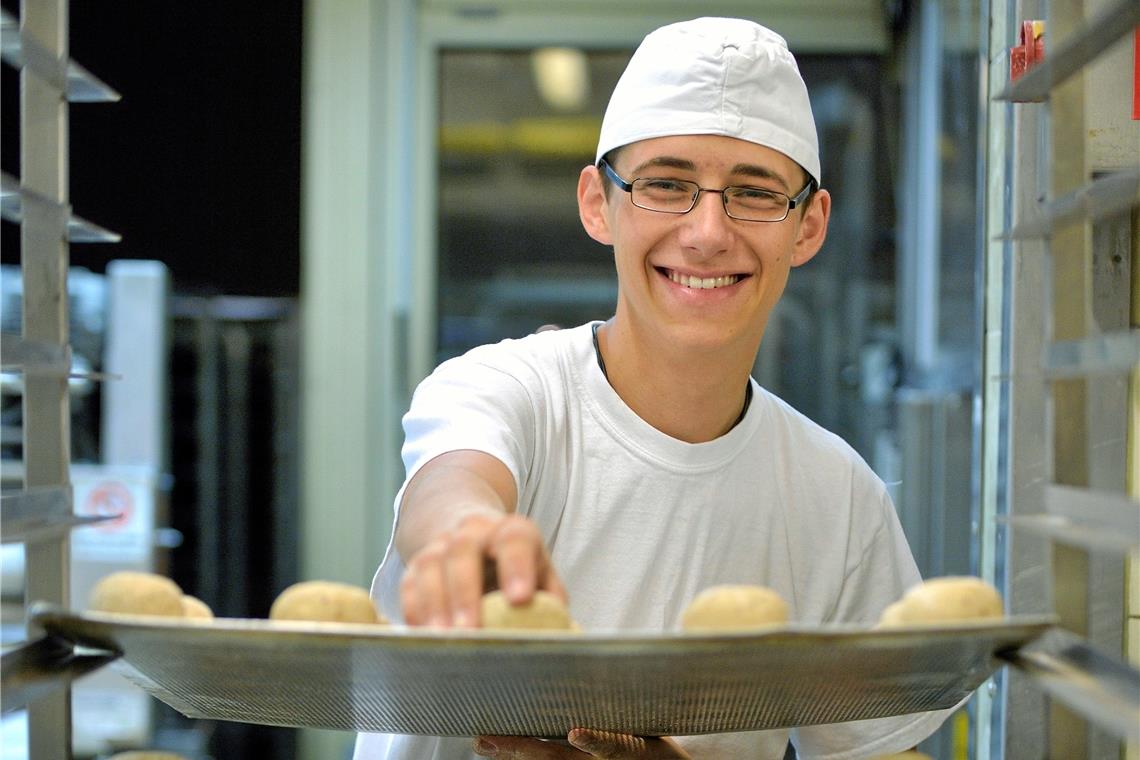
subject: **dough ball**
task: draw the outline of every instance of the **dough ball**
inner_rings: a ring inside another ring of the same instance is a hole
[[[904,602],[900,600],[888,606],[881,615],[879,620],[878,627],[889,627],[905,625],[905,607]]]
[[[708,588],[700,593],[688,606],[681,616],[681,628],[687,631],[725,631],[754,629],[787,623],[788,617],[787,604],[779,594],[766,587],[746,585],[722,585]]]
[[[107,760],[187,760],[184,755],[162,751],[128,751],[114,754]]]
[[[303,581],[288,587],[277,597],[270,610],[270,619],[376,624],[385,622],[379,615],[367,591],[359,587],[347,584],[327,581]]]
[[[990,584],[979,578],[967,576],[948,576],[932,579],[913,587],[898,601],[888,607],[880,618],[879,627],[898,627],[969,620],[1000,618],[1004,615],[1001,594]]]
[[[185,594],[182,598],[183,616],[187,618],[210,620],[214,618],[212,611],[202,600]]]
[[[108,574],[98,582],[92,590],[89,601],[89,607],[92,611],[125,614],[179,617],[183,615],[182,592],[178,585],[166,577],[150,573],[127,571],[122,571]]]
[[[483,596],[481,606],[482,627],[492,629],[531,629],[580,630],[571,619],[564,603],[556,595],[539,589],[529,603],[521,605],[512,605],[502,591],[492,591]]]

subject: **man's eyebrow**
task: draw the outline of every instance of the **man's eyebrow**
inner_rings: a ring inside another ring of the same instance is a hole
[[[783,177],[778,173],[768,168],[762,166],[751,164],[738,164],[732,168],[732,175],[741,175],[755,178],[771,180],[777,182],[786,190],[787,188],[787,183]]]
[[[633,170],[634,176],[640,176],[640,172],[649,168],[670,168],[687,171],[695,171],[696,167],[693,162],[682,158],[670,156],[658,156],[649,159],[639,165]]]

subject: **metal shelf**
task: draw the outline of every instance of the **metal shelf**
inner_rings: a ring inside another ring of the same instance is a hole
[[[25,339],[20,335],[4,332],[0,337],[0,373],[22,372],[25,376],[46,377],[64,377],[75,379],[96,381],[119,380],[123,377],[117,373],[95,372],[73,372],[70,346],[60,346],[55,344]]]
[[[68,163],[68,103],[118,100],[120,95],[68,59],[68,0],[26,0],[20,4],[19,23],[11,14],[0,14],[0,59],[20,71],[20,181],[5,176],[0,183],[0,217],[21,224],[22,338],[5,346],[4,363],[18,365],[22,371],[23,419],[23,491],[3,494],[4,541],[26,541],[24,597],[63,605],[67,602],[70,568],[67,533],[77,525],[105,518],[79,517],[73,513],[69,480],[70,362],[67,285],[71,242],[115,242],[120,236],[72,216],[67,189]],[[5,655],[2,660],[3,710],[27,706],[28,755],[36,760],[71,756],[71,722],[70,676],[47,666],[59,653],[56,646],[47,642],[27,645]],[[35,642],[43,633],[32,620],[26,620],[27,636]],[[102,661],[86,663],[98,668]]]
[[[1043,368],[1046,377],[1050,379],[1061,379],[1106,374],[1129,373],[1140,361],[1140,329],[1129,329],[1090,337],[1079,340],[1052,342],[1046,347]]]
[[[40,341],[26,340],[20,335],[5,332],[0,337],[0,371],[8,372],[20,370],[29,373],[64,376],[70,372],[71,364],[70,346],[61,346]]]
[[[33,202],[49,204],[53,206],[60,205],[39,196],[27,188],[21,187],[19,181],[4,172],[0,177],[0,218],[20,225],[23,220],[23,204],[25,198]],[[121,241],[121,235],[78,217],[70,214],[70,208],[65,208],[68,216],[67,229],[67,237],[70,243],[116,243]]]
[[[3,543],[32,543],[66,535],[74,528],[118,518],[118,515],[83,516],[74,514],[72,489],[68,486],[43,486],[3,494],[0,498],[0,511],[4,521]]]
[[[998,521],[1017,529],[1049,539],[1056,543],[1097,552],[1105,552],[1120,555],[1128,554],[1138,546],[1135,538],[1106,529],[1103,525],[1045,513],[1034,514],[1009,517],[999,517]]]
[[[1053,484],[1046,486],[1044,493],[1044,513],[1027,514],[998,519],[1017,529],[1021,529],[1067,545],[1090,550],[1126,554],[1140,546],[1140,504],[1126,495]]]
[[[55,84],[61,92],[67,92],[68,102],[115,102],[121,99],[120,94],[75,62],[68,62],[63,67],[44,48],[34,41],[24,39],[20,33],[18,21],[6,11],[0,10],[0,59],[16,69],[27,67],[31,69],[40,77]]]
[[[1077,635],[1055,628],[1027,647],[1005,653],[1001,656],[1014,667],[1028,674],[1037,686],[1084,718],[1122,740],[1140,742],[1140,671],[1091,647]]]
[[[72,681],[117,659],[118,653],[89,651],[85,653],[64,640],[54,637],[46,636],[34,641],[20,645],[2,655],[2,688],[0,692],[0,713],[4,714],[23,708],[40,699],[69,685]]]
[[[1048,51],[1044,61],[1031,68],[1021,77],[993,97],[997,100],[1022,102],[1043,100],[1055,86],[1068,78],[1097,57],[1113,43],[1129,32],[1140,23],[1140,4],[1133,0],[1118,0],[1097,16],[1060,41],[1056,48]]]
[[[998,239],[1017,240],[1048,237],[1055,228],[1084,220],[1095,222],[1123,212],[1134,206],[1140,205],[1140,168],[1109,173],[1074,192],[1040,205],[1040,217],[1017,224],[1014,228],[1003,233]]]

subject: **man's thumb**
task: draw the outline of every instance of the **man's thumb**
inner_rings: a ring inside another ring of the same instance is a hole
[[[644,738],[634,735],[588,729],[573,729],[568,735],[569,743],[576,748],[600,758],[607,760],[620,760],[627,757],[641,757],[646,748],[646,742]]]

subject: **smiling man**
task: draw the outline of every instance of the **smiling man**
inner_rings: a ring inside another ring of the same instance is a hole
[[[406,481],[396,498],[394,538],[373,583],[373,595],[387,616],[416,626],[477,627],[486,564],[493,564],[499,584],[513,603],[525,603],[541,588],[568,600],[572,617],[586,630],[671,631],[696,594],[715,584],[762,584],[781,594],[797,624],[871,623],[920,578],[884,486],[853,449],[759,386],[749,375],[767,324],[792,271],[818,253],[826,234],[832,199],[821,186],[816,132],[806,88],[782,37],[750,21],[705,18],[661,28],[645,38],[616,87],[603,122],[596,161],[582,170],[577,191],[581,222],[591,238],[613,249],[619,288],[615,314],[608,320],[484,346],[443,364],[419,386],[404,421]],[[563,744],[522,737],[454,738],[360,735],[356,758],[590,758],[724,758],[780,760],[790,740],[802,758],[858,758],[910,748],[938,728],[944,712],[871,721],[724,735],[651,739],[575,729]]]
[[[770,313],[783,292],[790,268],[809,261],[823,244],[831,201],[826,189],[811,194],[815,181],[793,160],[779,151],[734,137],[702,134],[647,138],[614,148],[581,174],[578,193],[582,225],[595,240],[614,247],[620,292],[614,318],[597,330],[601,356],[616,355],[606,365],[610,385],[639,416],[665,434],[690,443],[708,442],[729,431],[741,415],[751,395],[750,374]]]

